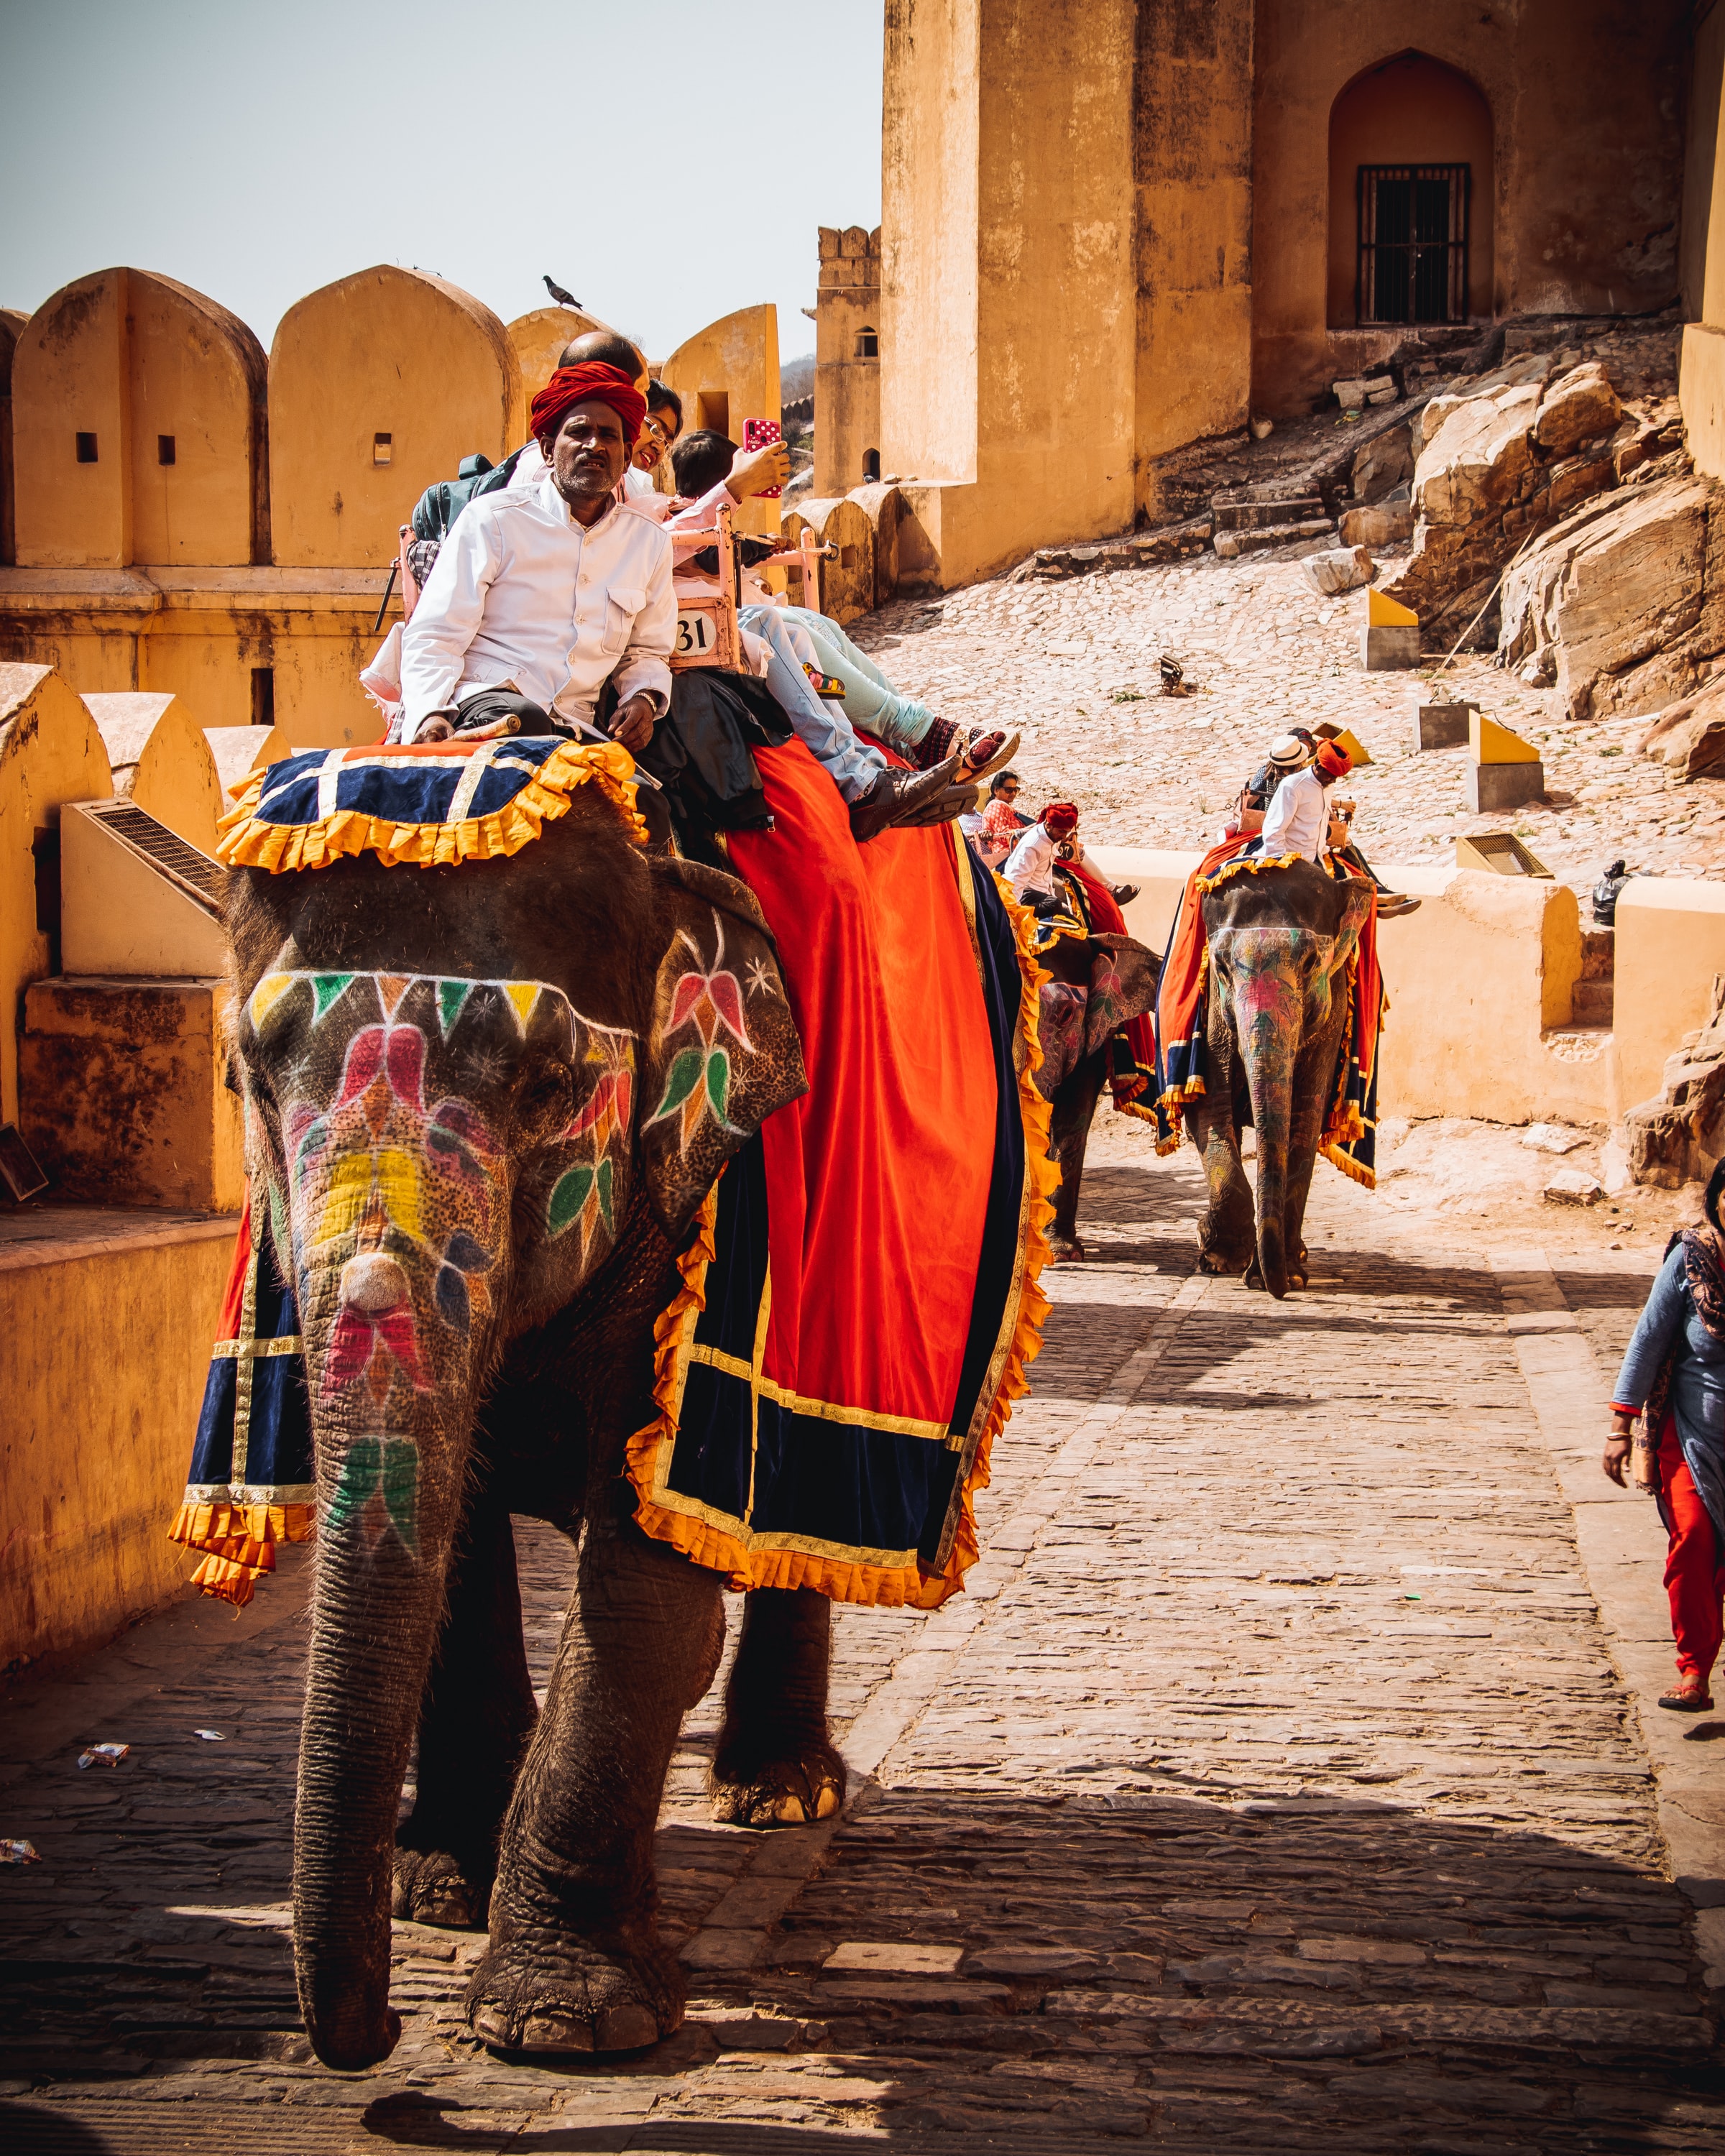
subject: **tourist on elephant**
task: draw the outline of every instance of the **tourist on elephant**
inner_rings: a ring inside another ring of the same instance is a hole
[[[1686,1713],[1712,1707],[1709,1681],[1725,1630],[1725,1229],[1719,1211],[1725,1185],[1725,1160],[1713,1169],[1703,1198],[1704,1222],[1673,1236],[1620,1367],[1611,1399],[1612,1426],[1601,1460],[1605,1476],[1622,1487],[1632,1451],[1637,1486],[1655,1493],[1669,1537],[1665,1578],[1676,1653],[1677,1683],[1659,1700],[1660,1707]]]
[[[622,511],[614,495],[645,413],[643,397],[619,368],[593,363],[557,371],[531,404],[532,426],[547,470],[531,489],[510,488],[472,502],[451,529],[402,638],[403,740],[434,740],[513,717],[526,729],[573,731],[592,724],[601,688],[614,678],[619,700],[609,730],[631,752],[644,746],[669,700],[675,615],[670,540],[651,523]]]
[[[1352,760],[1338,744],[1296,727],[1273,740],[1266,764],[1249,780],[1224,836],[1256,834],[1248,851],[1269,858],[1296,851],[1317,863],[1325,855],[1374,886],[1379,918],[1394,917],[1418,909],[1420,900],[1390,891],[1376,875],[1351,834],[1351,806],[1339,814],[1329,798],[1329,788],[1352,767]]]
[[[961,825],[982,863],[992,870],[1002,870],[1031,821],[1014,806],[1022,784],[1018,774],[1009,769],[998,773],[990,782],[988,805],[974,819],[973,829],[968,819],[961,819]]]
[[[750,572],[745,542],[740,574],[745,603],[737,614],[747,656],[797,734],[829,775],[850,810],[853,835],[864,841],[941,797],[963,770],[958,759],[948,757],[931,767],[906,771],[859,735],[845,709],[825,693],[826,670],[814,654],[810,629],[816,624],[848,644],[836,624],[806,610],[778,607]],[[679,442],[672,455],[680,493],[665,523],[675,546],[683,534],[711,532],[717,508],[726,499],[736,505],[770,481],[757,474],[775,469],[767,459],[785,456],[780,444],[744,457],[725,436],[700,429]],[[691,558],[674,572],[683,589],[717,590]],[[995,736],[989,752],[999,749],[1002,737]]]
[[[1124,933],[1124,921],[1117,908],[1137,896],[1136,886],[1108,885],[1092,867],[1077,833],[1079,810],[1072,802],[1050,803],[1017,842],[1003,872],[1015,897],[1043,916],[1069,910],[1086,928]],[[1068,878],[1068,891],[1061,888],[1061,872]],[[1092,918],[1093,911],[1106,917]]]
[[[917,768],[929,769],[959,752],[966,775],[978,776],[1000,754],[1005,735],[999,729],[968,729],[934,716],[925,706],[898,692],[885,673],[849,638],[837,621],[818,610],[778,599],[744,569],[740,626],[783,654],[787,667],[800,667],[818,696],[839,704],[853,730],[873,735]],[[710,523],[711,505],[721,486],[737,501],[758,490],[748,453],[736,450],[726,437],[690,435],[676,454],[680,492],[691,499],[690,519]],[[722,458],[728,450],[734,458],[727,475]]]
[[[625,492],[629,498],[639,498],[658,494],[654,475],[664,457],[672,449],[681,434],[683,417],[680,398],[661,382],[651,380],[646,390],[647,409],[639,438],[624,479]]]

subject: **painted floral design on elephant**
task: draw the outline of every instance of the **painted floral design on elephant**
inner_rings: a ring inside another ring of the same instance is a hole
[[[699,1039],[676,1050],[670,1060],[662,1097],[644,1129],[675,1116],[680,1119],[679,1143],[685,1152],[709,1113],[726,1132],[734,1130],[726,1116],[732,1075],[731,1052],[720,1035],[728,1033],[746,1055],[754,1051],[747,1030],[743,991],[735,973],[726,968],[723,921],[715,909],[716,952],[709,968],[689,932],[680,930],[678,941],[693,955],[695,964],[675,978],[661,1034],[666,1039],[692,1025]]]

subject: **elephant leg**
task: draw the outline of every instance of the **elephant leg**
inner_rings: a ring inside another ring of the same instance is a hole
[[[1253,1261],[1255,1251],[1255,1219],[1251,1186],[1245,1175],[1240,1152],[1238,1134],[1225,1106],[1210,1106],[1211,1096],[1194,1102],[1188,1125],[1201,1155],[1209,1194],[1209,1207],[1199,1226],[1199,1270],[1214,1274],[1239,1275]]]
[[[831,1626],[831,1601],[814,1590],[760,1589],[747,1595],[743,1629],[726,1690],[724,1717],[712,1770],[714,1819],[725,1823],[756,1828],[803,1824],[832,1815],[843,1803],[846,1785],[845,1763],[829,1738],[826,1714]]]
[[[1077,1231],[1076,1218],[1089,1134],[1105,1075],[1108,1052],[1106,1047],[1083,1060],[1055,1091],[1052,1110],[1050,1152],[1060,1165],[1062,1177],[1049,1240],[1055,1260],[1082,1260],[1086,1254]]]
[[[577,1584],[548,1693],[505,1822],[490,1908],[490,1943],[470,1984],[466,2010],[475,2033],[491,2048],[537,2053],[614,2051],[649,2046],[680,2025],[685,1989],[677,1957],[659,1941],[652,1842],[669,1765],[685,1713],[703,1696],[716,1669],[725,1629],[721,1579],[608,1513],[592,1521],[583,1542]]]
[[[537,1713],[526,1662],[513,1533],[507,1510],[500,1500],[482,1495],[475,1500],[449,1563],[445,1615],[420,1707],[416,1799],[413,1813],[397,1830],[392,1910],[394,1917],[454,1928],[484,1929],[499,1839],[519,1765],[532,1732]]]

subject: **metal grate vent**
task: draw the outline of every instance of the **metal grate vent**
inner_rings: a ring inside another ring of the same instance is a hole
[[[190,896],[213,916],[221,914],[228,872],[219,865],[133,803],[115,801],[90,804],[89,813],[158,872]]]

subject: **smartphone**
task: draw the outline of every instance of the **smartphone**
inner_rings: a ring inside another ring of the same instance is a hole
[[[783,441],[782,426],[778,421],[749,418],[744,420],[742,446],[745,452],[751,452]],[[783,490],[779,486],[762,491],[757,499],[773,500],[780,498]]]

